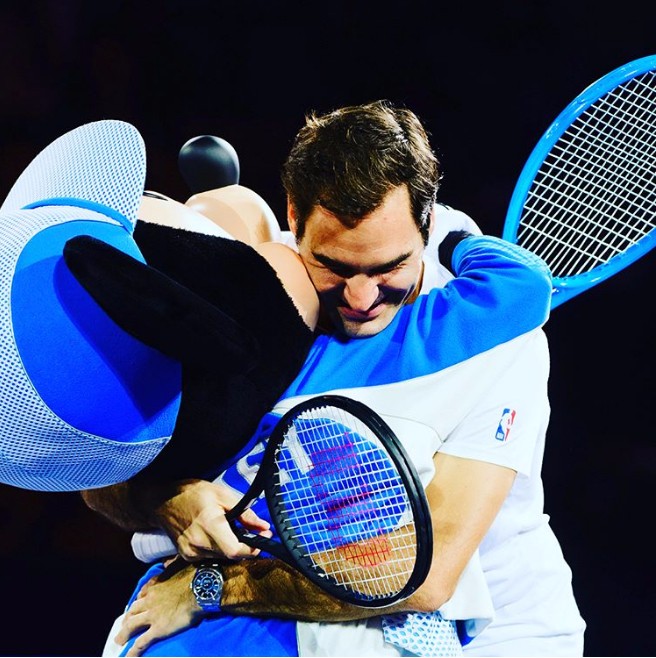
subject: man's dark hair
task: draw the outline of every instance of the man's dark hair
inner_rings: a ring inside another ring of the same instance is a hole
[[[371,103],[346,107],[321,115],[312,112],[306,116],[306,122],[297,135],[282,171],[282,182],[296,214],[298,241],[302,238],[307,218],[316,205],[320,205],[339,219],[345,226],[355,226],[364,217],[379,207],[391,190],[405,183],[409,192],[412,215],[426,244],[428,240],[429,218],[441,177],[440,164],[430,145],[426,131],[417,116],[408,109],[396,107],[385,99]]]

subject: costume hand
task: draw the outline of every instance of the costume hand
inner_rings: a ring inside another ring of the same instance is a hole
[[[137,633],[141,633],[134,642],[125,656],[139,656],[155,641],[169,636],[195,623],[202,616],[202,611],[197,604],[190,589],[190,583],[196,568],[176,558],[160,575],[155,576],[142,587],[137,598],[126,611],[119,632],[114,639],[117,644],[123,645]]]
[[[176,545],[179,553],[185,560],[192,561],[219,556],[231,559],[256,556],[260,551],[240,542],[227,521],[225,515],[240,499],[240,495],[225,486],[202,480],[189,480],[180,484],[175,495],[159,506],[156,513],[159,523]],[[259,517],[249,508],[238,518],[242,525],[252,532],[271,537],[270,524]]]

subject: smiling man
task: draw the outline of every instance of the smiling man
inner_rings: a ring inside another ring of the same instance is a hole
[[[423,270],[424,243],[411,214],[409,195],[406,186],[400,186],[388,192],[380,205],[348,231],[344,231],[342,222],[335,214],[317,205],[307,218],[301,232],[292,203],[287,210],[292,233],[302,236],[298,242],[298,248],[312,282],[319,295],[324,325],[340,331],[349,337],[365,337],[377,334],[390,323],[402,305],[412,301],[420,289]]]
[[[438,162],[426,138],[425,131],[415,115],[406,109],[385,107],[383,103],[346,108],[322,117],[312,115],[298,134],[283,169],[282,179],[288,196],[288,222],[309,275],[320,297],[324,325],[351,337],[364,337],[376,334],[388,325],[402,305],[412,300],[421,287],[424,251],[432,229],[433,209],[440,174]]]

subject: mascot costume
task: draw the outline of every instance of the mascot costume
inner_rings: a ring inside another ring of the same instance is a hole
[[[263,245],[260,255],[253,245],[269,238],[277,229],[271,212],[252,234],[252,222],[239,225],[239,214],[244,207],[258,208],[256,194],[226,179],[224,193],[195,195],[186,206],[161,195],[144,192],[146,161],[144,143],[136,128],[122,121],[106,120],[83,125],[54,141],[33,160],[11,189],[0,210],[0,363],[0,482],[22,488],[45,491],[69,491],[108,486],[141,474],[162,478],[202,477],[208,463],[225,463],[247,444],[258,424],[298,372],[313,341],[316,311],[306,309],[283,283],[303,266],[285,245]],[[227,219],[233,214],[235,230],[247,230],[240,240],[198,211],[206,205]],[[301,296],[315,304],[307,281]]]

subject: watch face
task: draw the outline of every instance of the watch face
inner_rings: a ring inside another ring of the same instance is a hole
[[[199,568],[197,571],[193,580],[193,590],[196,597],[199,602],[216,602],[220,601],[222,590],[222,578],[220,573],[217,569],[211,568]]]

